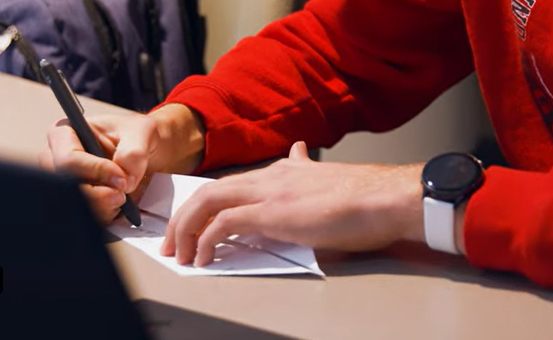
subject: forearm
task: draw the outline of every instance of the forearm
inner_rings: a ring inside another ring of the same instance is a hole
[[[310,2],[304,10],[271,24],[254,37],[246,38],[220,59],[209,75],[189,77],[173,89],[166,101],[185,105],[202,114],[207,131],[205,156],[200,171],[211,170],[234,165],[246,165],[284,155],[293,143],[299,140],[305,141],[309,148],[332,146],[346,133],[357,130],[386,131],[399,126],[417,114],[442,92],[472,71],[472,61],[462,14],[458,6],[444,6],[438,1],[416,2],[404,0],[398,1],[378,1],[370,4],[360,1],[324,0]],[[378,32],[386,32],[385,38]]]

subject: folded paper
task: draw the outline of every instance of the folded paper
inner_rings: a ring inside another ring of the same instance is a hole
[[[273,240],[257,235],[234,235],[230,237],[232,245],[223,243],[216,246],[215,261],[211,264],[201,268],[196,268],[190,265],[178,265],[174,257],[165,257],[160,255],[160,248],[163,241],[168,220],[176,213],[178,209],[199,187],[213,180],[194,176],[154,174],[148,188],[139,204],[142,214],[143,223],[141,227],[132,226],[123,218],[116,220],[108,230],[131,245],[139,249],[155,260],[181,275],[189,276],[208,275],[274,275],[307,273],[324,276],[317,263],[313,250],[308,247]],[[238,248],[235,244],[245,245]]]

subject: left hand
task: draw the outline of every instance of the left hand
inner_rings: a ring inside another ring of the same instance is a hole
[[[85,193],[96,216],[101,221],[108,225],[119,214],[121,205],[125,202],[125,193],[130,194],[134,201],[145,187],[145,175],[156,172],[191,173],[199,163],[204,148],[204,128],[199,116],[187,107],[179,104],[168,104],[146,115],[135,113],[124,115],[98,115],[86,118],[99,143],[109,158],[98,157],[85,152],[78,137],[65,119],[61,121],[51,128],[48,134],[48,147],[40,153],[39,164],[45,169],[70,173],[82,180],[81,189]]]
[[[299,142],[293,145],[288,159],[283,159],[265,168],[224,178],[204,185],[188,200],[181,207],[169,222],[161,254],[165,256],[175,256],[179,264],[188,264],[194,262],[194,266],[203,266],[213,262],[216,245],[233,234],[258,234],[272,239],[319,248],[352,251],[377,250],[402,239],[423,241],[423,220],[420,177],[423,164],[399,166],[389,165],[360,165],[312,162],[308,157],[305,143]]]

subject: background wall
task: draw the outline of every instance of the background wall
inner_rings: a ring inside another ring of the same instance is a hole
[[[410,122],[391,132],[379,134],[361,132],[348,135],[339,143],[331,149],[323,149],[321,155],[322,161],[363,162],[381,162],[402,163],[427,160],[434,155],[447,151],[472,151],[482,138],[488,138],[493,135],[480,94],[476,78],[472,75],[437,99],[431,106]],[[211,69],[219,57],[235,45],[242,37],[255,34],[268,23],[285,15],[292,10],[295,1],[289,0],[200,0],[200,10],[207,17],[208,37],[206,48],[206,68]]]
[[[424,111],[408,123],[390,132],[377,134],[365,132],[349,134],[330,150],[322,150],[322,160],[327,161],[360,162],[379,162],[402,163],[425,161],[437,154],[450,151],[472,152],[484,138],[493,138],[493,133],[481,95],[475,74],[473,74],[449,90],[437,99]]]
[[[275,20],[289,13],[293,7],[294,1],[290,0],[200,0],[200,12],[207,17],[207,33],[206,56],[205,64],[208,70],[212,68],[219,57],[234,46],[241,38],[249,35],[253,35],[270,22]]]

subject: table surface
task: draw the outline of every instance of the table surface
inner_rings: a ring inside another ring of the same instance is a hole
[[[553,292],[542,289],[518,276],[480,270],[472,267],[462,258],[428,251],[423,245],[401,244],[382,252],[354,254],[317,252],[318,263],[328,276],[324,280],[306,276],[252,277],[180,277],[120,240],[108,245],[133,299],[146,298],[290,336],[308,339],[551,339],[553,335]],[[32,164],[36,164],[37,155],[46,145],[46,133],[56,120],[63,118],[63,113],[49,89],[41,85],[0,73],[0,158]],[[129,111],[82,97],[82,103],[89,115],[102,113],[125,114]]]

